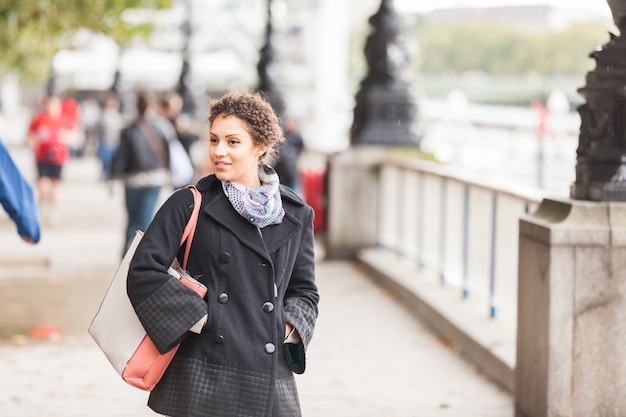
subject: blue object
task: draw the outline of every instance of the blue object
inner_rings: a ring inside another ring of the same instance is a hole
[[[0,203],[9,216],[17,226],[17,231],[20,236],[31,240],[36,244],[40,239],[40,221],[37,207],[32,188],[12,159],[8,150],[4,143],[0,138]]]

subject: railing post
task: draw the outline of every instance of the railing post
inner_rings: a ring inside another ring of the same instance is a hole
[[[470,205],[470,189],[468,184],[465,184],[464,189],[463,223],[462,242],[463,246],[462,253],[462,263],[463,267],[462,276],[462,294],[464,299],[469,298],[469,285],[468,281],[469,275],[469,227]]]
[[[383,233],[382,228],[384,216],[383,210],[384,206],[382,202],[386,191],[386,187],[383,173],[384,167],[379,165],[379,174],[377,178],[379,191],[378,196],[376,200],[376,209],[375,242],[376,246],[380,248],[385,246],[382,241],[381,234]]]
[[[424,268],[424,257],[423,259],[424,251],[425,215],[424,186],[424,173],[418,173],[418,188],[417,192],[418,196],[418,219],[417,223],[418,227],[417,234],[417,255],[418,269],[421,270]]]
[[[494,298],[495,298],[495,278],[496,256],[497,230],[497,203],[498,197],[497,192],[494,191],[492,195],[492,206],[491,239],[490,261],[489,292],[490,315],[491,319],[496,317],[496,310]]]
[[[396,244],[399,256],[404,258],[406,255],[404,247],[403,218],[405,206],[405,201],[404,197],[406,193],[403,192],[404,188],[404,183],[405,170],[400,170],[400,168],[395,168],[397,177],[396,188],[397,210],[396,226],[397,228],[397,239]]]
[[[441,177],[440,212],[440,240],[439,255],[440,275],[439,277],[441,285],[446,285],[446,280],[445,274],[446,266],[445,252],[446,244],[446,238],[447,202],[447,180],[445,177]]]

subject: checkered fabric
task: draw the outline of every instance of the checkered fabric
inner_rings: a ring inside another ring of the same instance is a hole
[[[176,278],[172,277],[152,295],[139,305],[135,309],[138,316],[147,333],[161,354],[166,353],[179,343],[187,333],[189,329],[207,313],[208,309],[207,302],[201,298],[192,290],[181,283]]]
[[[150,395],[148,406],[158,413],[173,417],[300,417],[301,413],[295,380],[293,376],[277,379],[273,385],[271,375],[241,370],[225,366],[208,363],[199,359],[176,356],[162,379]]]

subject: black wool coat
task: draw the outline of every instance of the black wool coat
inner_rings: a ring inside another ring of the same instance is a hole
[[[259,229],[235,211],[222,190],[221,182],[211,175],[200,180],[196,186],[202,194],[201,208],[187,266],[188,273],[207,286],[207,296],[203,299],[166,272],[175,256],[183,263],[184,245],[179,247],[182,234],[193,208],[193,195],[189,189],[175,191],[158,211],[138,247],[130,266],[128,277],[128,294],[140,320],[159,351],[166,352],[180,342],[181,346],[163,377],[151,393],[148,404],[156,412],[175,417],[212,417],[277,416],[292,417],[301,415],[294,374],[305,372],[305,350],[312,338],[318,311],[319,296],[315,280],[313,231],[313,210],[288,188],[281,186],[281,194],[285,215],[282,223]],[[294,326],[301,338],[298,344],[284,344],[286,321]],[[188,330],[208,312],[208,321],[200,335]]]

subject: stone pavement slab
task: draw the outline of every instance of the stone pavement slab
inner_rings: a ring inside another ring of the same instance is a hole
[[[356,264],[340,261],[320,261],[317,273],[321,296],[320,315],[315,335],[308,352],[307,373],[297,377],[304,417],[438,417],[513,417],[512,397],[490,381],[459,355],[434,336],[388,293],[374,284]],[[147,394],[129,386],[119,379],[97,347],[87,336],[64,336],[58,342],[33,343],[22,346],[0,345],[0,415],[10,417],[50,417],[115,416],[126,417],[155,415],[145,405]]]
[[[321,297],[319,317],[315,336],[309,349],[307,372],[298,379],[305,416],[403,417],[454,416],[496,417],[513,416],[512,397],[488,380],[458,354],[450,349],[419,322],[390,293],[375,285],[357,264],[339,261],[322,261],[316,268]]]

